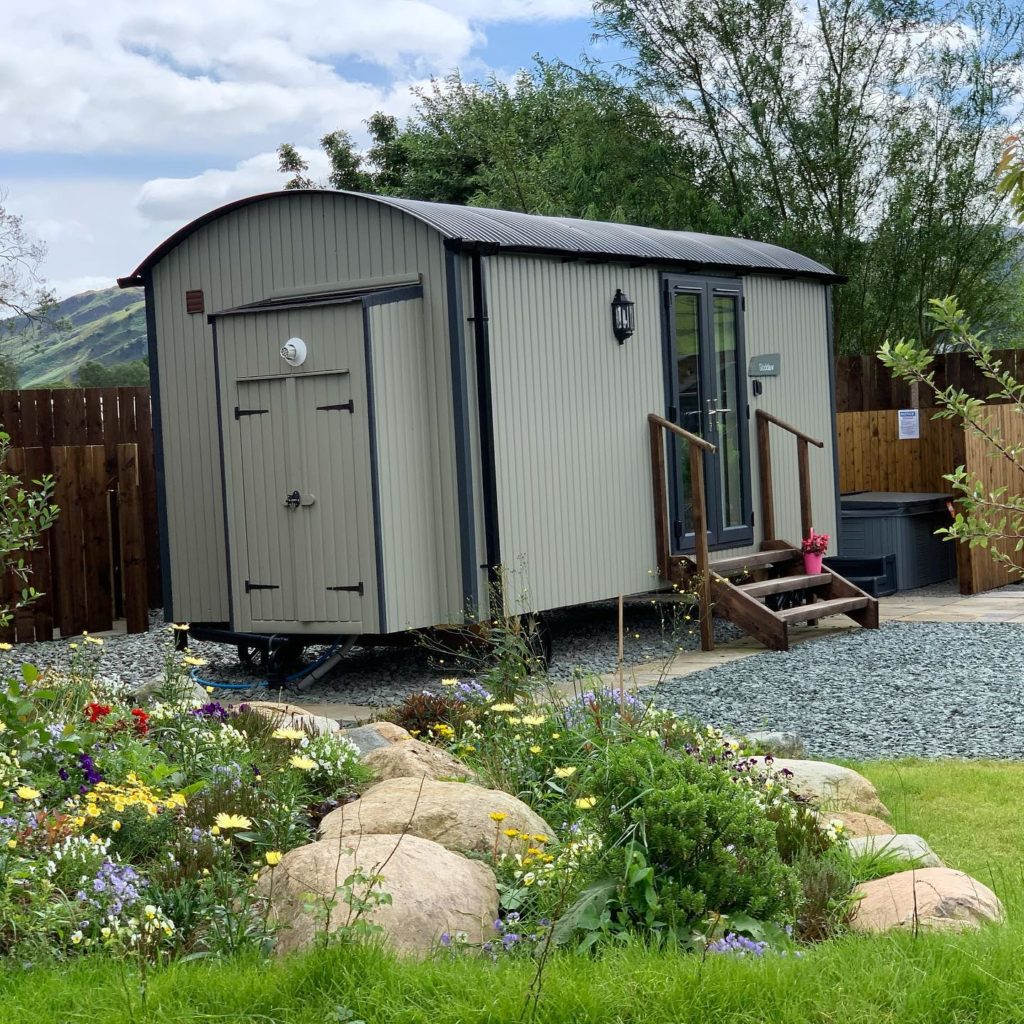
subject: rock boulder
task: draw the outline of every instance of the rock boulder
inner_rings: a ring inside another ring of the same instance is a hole
[[[331,734],[339,731],[340,727],[336,721],[325,717],[316,715],[301,707],[287,703],[264,701],[247,701],[248,707],[259,714],[272,720],[278,727],[298,729],[308,733],[321,734]]]
[[[488,866],[455,853],[436,843],[415,836],[391,834],[321,841],[289,851],[275,868],[264,870],[257,885],[257,894],[270,900],[270,920],[278,926],[276,952],[283,954],[310,947],[319,933],[335,931],[350,922],[352,910],[338,890],[356,870],[369,877],[379,873],[383,878],[371,891],[389,894],[392,902],[374,907],[363,919],[382,928],[385,941],[399,952],[420,955],[430,952],[444,933],[464,932],[468,943],[477,944],[494,937],[493,923],[498,913],[498,898],[494,874]],[[370,885],[356,885],[354,895],[363,899]]]
[[[370,723],[357,727],[342,730],[343,735],[353,743],[359,751],[361,756],[365,756],[374,750],[386,747],[396,742],[403,742],[412,739],[411,735],[404,729],[392,723],[383,721]]]
[[[1002,904],[991,890],[965,873],[947,868],[936,867],[902,872],[858,885],[855,892],[861,897],[850,924],[855,932],[876,933],[899,929],[912,930],[916,927],[940,930],[961,930],[1004,919]]]
[[[879,856],[892,857],[907,861],[915,862],[915,866],[919,868],[943,867],[943,862],[922,837],[912,834],[893,834],[891,835],[871,835],[860,837],[851,837],[848,842],[848,848],[855,856]]]
[[[497,840],[499,852],[522,852],[534,842],[504,835],[506,829],[515,829],[527,835],[554,836],[550,826],[526,804],[507,793],[470,784],[397,777],[371,787],[360,799],[331,811],[321,822],[320,831],[324,838],[401,832],[431,840],[453,850],[492,854]],[[489,817],[493,811],[505,816],[499,823]]]
[[[887,836],[896,835],[895,830],[891,825],[879,818],[866,814],[854,811],[824,811],[817,814],[822,827],[828,827],[831,822],[838,821],[844,825],[844,835],[849,839],[874,835],[881,836]]]
[[[401,778],[429,779],[433,780],[456,779],[476,780],[476,775],[472,770],[450,753],[436,746],[414,739],[392,743],[372,750],[362,757],[364,764],[371,768],[379,779],[386,780]]]
[[[850,810],[886,818],[890,813],[878,796],[874,786],[860,774],[850,769],[826,762],[783,758],[774,758],[769,767],[792,792],[813,806],[828,811],[843,811]],[[759,757],[752,760],[763,763],[764,759]]]

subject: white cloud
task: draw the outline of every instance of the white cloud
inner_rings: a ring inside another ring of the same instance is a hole
[[[179,178],[158,178],[144,182],[133,205],[145,222],[176,227],[213,208],[241,197],[280,189],[286,179],[279,171],[276,152],[267,152],[241,161],[232,169],[208,169],[195,176]],[[318,180],[325,178],[328,172],[328,162],[322,151],[298,147],[299,154],[309,163],[311,176]]]
[[[95,5],[65,0],[36,0],[6,9],[0,41],[0,121],[4,126],[3,146],[10,151],[52,151],[68,153],[161,151],[242,154],[241,140],[307,133],[341,125],[352,128],[416,79],[444,73],[469,58],[487,26],[503,21],[571,17],[586,13],[585,0],[374,0],[336,0],[328,4],[306,0],[191,0],[141,6],[134,0],[105,0],[99,13]],[[335,65],[357,60],[370,74],[342,76]]]

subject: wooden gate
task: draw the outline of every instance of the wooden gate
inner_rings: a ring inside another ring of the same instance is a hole
[[[64,636],[109,630],[115,618],[124,617],[130,634],[148,630],[147,564],[137,444],[122,444],[113,446],[57,446],[51,449],[15,448],[8,455],[8,468],[27,484],[51,471],[55,482],[53,501],[62,510],[54,526],[42,536],[41,548],[25,556],[33,571],[29,582],[44,596],[15,614],[14,621],[1,637],[7,642],[27,642],[53,639],[55,627]],[[4,602],[13,604],[19,583],[13,576],[5,580]]]

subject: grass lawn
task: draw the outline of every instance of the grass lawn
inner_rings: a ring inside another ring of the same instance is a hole
[[[951,866],[960,867],[995,888],[1008,907],[1009,924],[973,934],[844,939],[812,950],[800,960],[773,956],[760,961],[683,957],[631,948],[612,952],[597,960],[560,955],[549,966],[537,1020],[555,1022],[743,1022],[871,1022],[1024,1022],[1024,874],[1020,850],[1024,827],[1024,764],[902,761],[857,766],[875,782],[898,830],[921,833]],[[498,966],[468,958],[452,962],[399,963],[369,948],[320,950],[270,967],[253,961],[178,964],[150,975],[146,1006],[140,1006],[138,977],[124,964],[83,960],[76,965],[0,971],[0,1022],[40,1024],[147,1022],[314,1024],[409,1022],[509,1022],[523,1019],[523,997],[532,974],[531,964],[513,961]]]

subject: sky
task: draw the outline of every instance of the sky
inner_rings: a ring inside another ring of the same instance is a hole
[[[411,88],[458,68],[466,77],[509,76],[538,54],[574,61],[585,52],[598,59],[614,59],[607,43],[593,43],[589,0],[152,0],[27,0],[7,0],[0,43],[0,183],[8,211],[22,215],[30,232],[49,246],[43,273],[60,297],[108,285],[131,271],[159,242],[192,218],[233,198],[281,187],[275,151],[281,141],[293,142],[321,178],[327,169],[316,142],[323,133],[342,127],[365,142],[364,120],[377,109],[402,117],[412,106]]]

